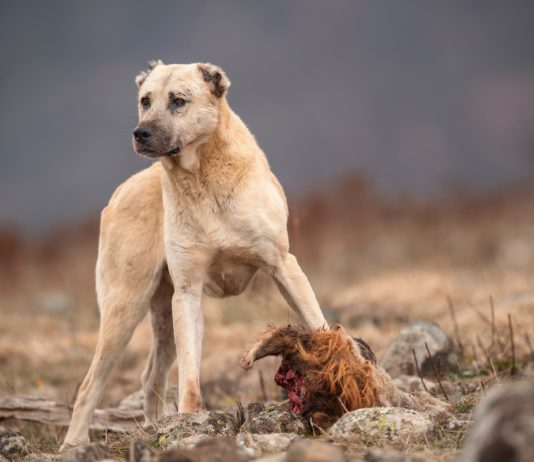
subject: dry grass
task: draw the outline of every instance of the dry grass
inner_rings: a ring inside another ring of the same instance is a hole
[[[497,374],[508,372],[512,355],[508,318],[511,314],[514,337],[515,360],[519,369],[534,358],[529,333],[534,331],[534,292],[530,279],[534,269],[534,191],[520,189],[483,197],[451,197],[426,204],[407,199],[387,199],[376,194],[359,177],[351,176],[324,191],[316,192],[291,203],[290,231],[293,250],[308,275],[329,318],[340,321],[352,333],[367,341],[380,359],[390,342],[407,322],[418,320],[434,321],[462,343],[464,351],[461,368],[465,376],[448,378],[454,383],[484,381],[489,386]],[[93,287],[97,237],[97,221],[91,220],[86,223],[61,229],[41,241],[26,241],[8,229],[0,233],[0,394],[18,393],[69,401],[88,367],[97,338],[98,314]],[[223,409],[237,399],[244,402],[263,399],[257,368],[246,374],[238,367],[241,354],[268,322],[285,322],[294,318],[269,279],[259,274],[243,296],[220,301],[206,300],[206,324],[202,376],[206,405]],[[149,349],[150,337],[148,323],[142,322],[110,380],[103,405],[115,404],[123,397],[139,388],[139,378]],[[277,361],[267,360],[257,364],[264,374],[267,398],[276,398],[280,395],[272,380]],[[435,442],[430,451],[438,458],[457,449],[461,437],[454,436],[441,446]],[[42,437],[32,435],[32,442],[41,449],[55,449],[60,433]],[[454,326],[446,297],[452,299],[458,327]],[[177,382],[176,370],[172,370],[170,382]],[[494,302],[494,311],[490,307],[490,296]]]

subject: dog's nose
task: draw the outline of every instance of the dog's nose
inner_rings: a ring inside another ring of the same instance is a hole
[[[152,135],[152,131],[147,127],[139,127],[134,130],[133,134],[134,138],[137,142],[142,143],[146,142]]]

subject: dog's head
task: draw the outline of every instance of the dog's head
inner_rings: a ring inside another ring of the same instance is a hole
[[[144,156],[153,158],[178,155],[185,147],[208,138],[217,126],[222,101],[231,82],[220,68],[211,64],[181,64],[165,65],[161,60],[150,62],[148,69],[137,76],[139,122],[133,133],[132,143],[135,151]]]

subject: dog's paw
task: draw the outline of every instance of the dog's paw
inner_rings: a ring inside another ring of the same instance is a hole
[[[86,446],[86,445],[90,444],[90,440],[88,436],[85,438],[73,440],[65,441],[64,442],[59,449],[60,454],[61,453],[67,450],[78,447]]]

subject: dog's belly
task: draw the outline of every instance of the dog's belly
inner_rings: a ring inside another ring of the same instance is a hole
[[[253,276],[256,272],[258,267],[238,252],[221,252],[214,260],[208,271],[206,280],[204,286],[204,291],[207,295],[218,298],[240,294],[245,290]]]

